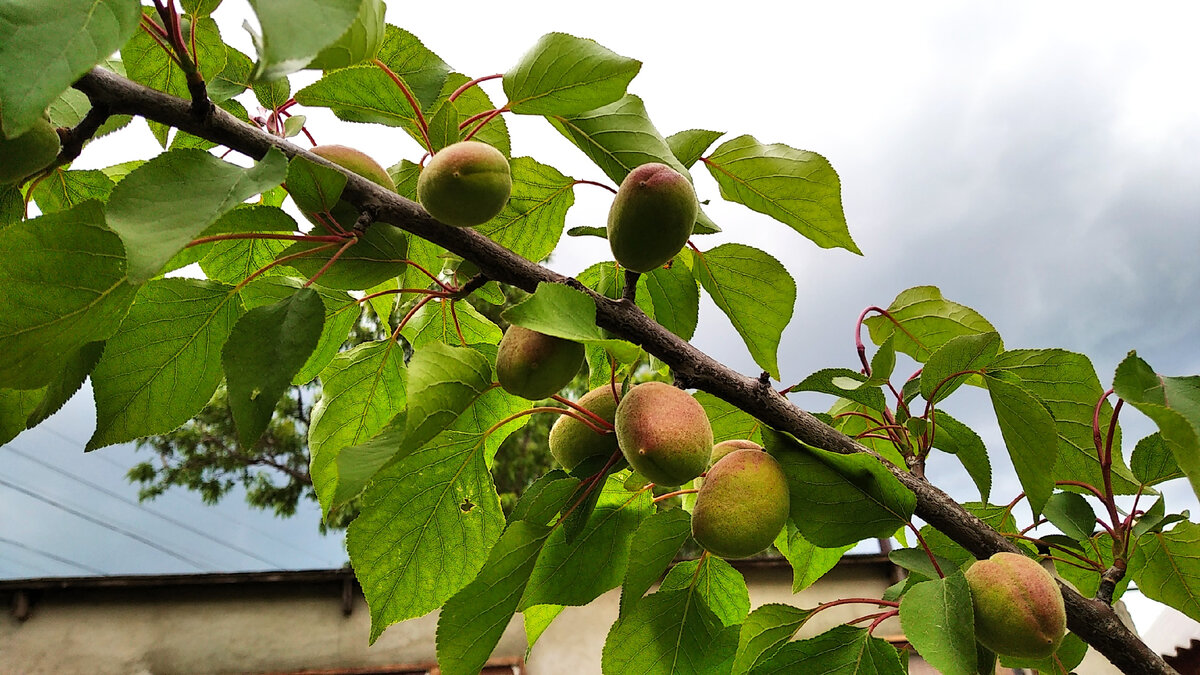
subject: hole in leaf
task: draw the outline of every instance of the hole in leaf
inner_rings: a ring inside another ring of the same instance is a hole
[[[459,507],[462,512],[467,513],[471,511],[475,506],[468,498],[464,498],[462,502]]]

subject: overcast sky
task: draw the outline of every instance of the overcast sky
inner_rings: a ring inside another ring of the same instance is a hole
[[[544,32],[564,30],[645,62],[632,86],[664,136],[690,127],[717,130],[822,153],[840,174],[849,229],[865,255],[820,249],[785,226],[720,199],[715,184],[701,168],[694,172],[700,195],[725,234],[695,238],[701,249],[734,240],[758,246],[778,257],[797,280],[799,300],[779,354],[785,385],[825,366],[857,367],[851,330],[859,312],[913,285],[938,285],[948,298],[975,308],[996,325],[1008,348],[1061,347],[1090,355],[1104,384],[1130,348],[1165,375],[1199,373],[1200,205],[1200,91],[1194,86],[1200,48],[1192,33],[1200,12],[1187,3],[1126,4],[1104,3],[875,3],[739,2],[715,9],[641,2],[459,2],[449,16],[445,5],[407,3],[389,10],[388,21],[411,31],[460,72],[477,76],[506,71]],[[0,484],[0,535],[105,573],[179,572],[244,569],[330,567],[344,562],[340,538],[317,536],[315,508],[287,522],[251,511],[234,499],[217,509],[202,507],[193,494],[172,494],[147,507],[257,554],[256,560],[10,452],[0,449],[3,479],[152,540],[193,562],[178,559]],[[25,432],[10,445],[132,500],[137,492],[120,477],[133,460],[132,449],[116,446],[85,455],[79,450],[94,424],[86,390],[48,428]],[[533,155],[576,178],[604,180],[603,174],[541,119],[508,117],[515,155]],[[317,139],[368,148],[385,166],[422,153],[400,130],[342,124],[320,111],[306,111]],[[759,371],[723,315],[705,300],[695,344],[744,373]],[[141,124],[89,147],[76,167],[99,167],[154,152],[148,129]],[[0,577],[80,574],[83,570],[0,541]],[[950,410],[981,432],[999,469],[1007,461],[984,397],[969,394]],[[551,266],[570,275],[609,254],[602,240],[565,238]],[[581,185],[567,225],[603,225],[611,196]],[[942,458],[930,470],[959,499],[978,498],[965,474]],[[249,52],[240,28],[244,4],[229,0],[217,15],[227,39]],[[1166,486],[1168,510],[1197,509],[1196,498],[1180,481]],[[995,481],[992,501],[1004,503],[1020,490],[1009,470]],[[1153,428],[1131,411],[1125,413],[1127,448]],[[1138,621],[1144,628],[1155,612],[1139,605]],[[828,401],[804,398],[801,404],[824,407]],[[486,88],[498,100],[503,97],[495,81]]]

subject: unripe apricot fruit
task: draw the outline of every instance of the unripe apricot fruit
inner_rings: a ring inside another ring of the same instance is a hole
[[[1059,586],[1051,575],[1037,562],[1020,554],[1001,552],[986,560],[975,562],[965,573],[972,597],[974,611],[976,639],[986,647],[1001,655],[1030,658],[1046,658],[1053,654],[1062,643],[1067,630],[1064,601]]]
[[[550,452],[561,465],[568,471],[572,470],[587,458],[598,455],[608,457],[618,450],[617,436],[613,433],[603,434],[598,433],[579,421],[567,415],[561,415],[551,428],[548,440]],[[618,403],[614,396],[612,386],[607,384],[590,391],[581,397],[576,403],[581,407],[592,412],[609,423],[613,423]],[[621,385],[617,385],[618,396],[622,390]]]
[[[736,449],[723,457],[709,470],[696,499],[691,521],[693,538],[708,551],[723,558],[743,558],[759,553],[772,544],[786,522],[790,509],[789,490],[783,470],[773,457],[760,449]]]
[[[499,344],[496,361],[496,372],[499,383],[509,393],[531,400],[538,400],[550,397],[569,383],[584,363],[585,351],[582,344],[530,330],[514,324],[509,327]]]
[[[689,394],[668,384],[660,382],[646,382],[630,389],[617,408],[614,424],[619,446],[632,468],[652,482],[665,486],[676,486],[688,482],[705,471],[712,451],[713,437],[711,426],[703,407]]]
[[[484,224],[500,213],[508,199],[512,185],[509,163],[500,151],[485,143],[474,141],[464,141],[442,148],[427,162],[418,179],[417,192],[419,202],[436,219],[448,225],[460,227],[470,227]]]
[[[685,245],[692,232],[698,213],[698,204],[694,189],[688,179],[673,168],[661,163],[651,163],[638,166],[624,178],[610,208],[607,229],[607,237],[615,259],[625,268],[640,273],[649,272],[671,260]]]
[[[742,439],[735,439],[733,440],[727,440],[716,444],[711,452],[709,462],[709,468],[713,466],[725,456],[737,450],[747,449],[750,450],[763,451],[763,447],[753,441]],[[702,487],[704,482],[704,478],[698,476],[693,483],[694,487],[698,489]]]
[[[0,186],[13,184],[47,167],[56,159],[61,147],[60,139],[55,128],[48,120],[39,117],[25,133],[15,138],[7,139],[0,137]]]

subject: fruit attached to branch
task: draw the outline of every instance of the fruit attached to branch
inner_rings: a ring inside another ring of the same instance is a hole
[[[612,433],[601,434],[571,416],[561,415],[553,425],[549,434],[548,443],[551,454],[569,472],[586,459],[593,456],[609,457],[619,449],[616,435]],[[595,414],[609,423],[613,423],[618,404],[611,385],[606,384],[583,395],[576,403],[581,407]],[[622,389],[621,385],[617,385],[618,396]]]
[[[625,268],[640,273],[649,272],[671,260],[686,244],[692,232],[698,213],[698,203],[694,189],[686,177],[665,164],[649,163],[637,167],[627,175],[621,184],[611,206],[608,220],[607,235],[615,259]]]
[[[483,224],[500,213],[508,199],[512,185],[509,163],[500,151],[489,145],[476,141],[464,141],[447,146],[438,152],[427,162],[418,179],[417,190],[419,203],[435,218],[446,224],[459,227],[470,227]]]
[[[500,385],[509,393],[531,400],[539,400],[547,398],[558,392],[572,380],[584,362],[585,352],[582,344],[530,330],[514,324],[509,327],[499,344],[496,361],[496,372]]]
[[[654,483],[665,486],[677,486],[687,482],[703,473],[707,467],[713,444],[712,428],[703,407],[689,394],[668,384],[660,382],[646,382],[631,389],[622,399],[615,416],[615,429],[620,448],[633,469]]]
[[[1054,578],[1036,561],[1016,553],[1000,552],[988,559],[976,562],[965,573],[972,597],[975,619],[975,635],[980,643],[998,654],[1025,658],[1047,658],[1058,649],[1066,633],[1066,616],[1062,594]]]
[[[758,449],[735,449],[724,456],[710,469],[698,494],[692,516],[692,533],[697,542],[712,554],[727,558],[744,558],[760,552],[772,544],[788,518],[790,506],[788,485],[783,470],[771,455]]]

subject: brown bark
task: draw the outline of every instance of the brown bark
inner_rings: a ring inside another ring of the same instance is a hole
[[[808,445],[845,454],[871,451],[797,407],[762,381],[736,373],[649,319],[628,299],[614,300],[599,295],[577,282],[521,257],[471,229],[442,226],[415,203],[344,170],[348,178],[343,197],[373,213],[377,222],[391,224],[436,244],[474,263],[485,277],[532,292],[542,282],[566,284],[590,295],[596,304],[598,325],[640,346],[669,365],[687,386],[710,392],[779,430],[789,432]],[[218,108],[204,120],[192,115],[190,102],[142,86],[98,67],[79,80],[75,86],[95,102],[109,105],[112,114],[136,114],[191,133],[258,159],[274,146],[289,157],[298,156],[341,170],[326,160],[242,122]],[[1118,620],[1110,606],[1083,597],[1064,585],[1069,628],[1127,674],[1166,674],[1177,673]],[[999,551],[1018,551],[1008,540],[924,479],[880,459],[898,479],[917,496],[916,514],[978,557],[983,559]]]

